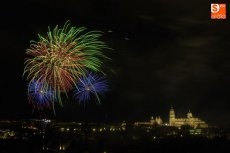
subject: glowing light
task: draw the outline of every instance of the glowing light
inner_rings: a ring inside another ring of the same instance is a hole
[[[58,103],[62,105],[61,94],[63,93],[67,95],[67,92],[71,90],[78,81],[80,77],[86,75],[87,70],[97,71],[101,71],[102,59],[108,58],[102,53],[103,49],[108,48],[104,42],[99,40],[101,36],[101,31],[95,31],[85,32],[87,28],[81,27],[71,27],[69,22],[66,22],[64,26],[60,29],[58,25],[52,30],[48,28],[47,36],[43,36],[38,33],[38,41],[31,41],[30,48],[26,50],[26,53],[29,57],[25,61],[25,66],[23,75],[27,74],[27,78],[31,83],[35,80],[44,85],[48,85],[53,91],[53,98],[55,97],[57,99]],[[44,89],[39,90],[40,96],[41,97],[45,91],[46,94],[48,90],[45,86]],[[45,103],[46,99],[42,102],[34,103],[38,106],[41,106],[41,103]],[[38,94],[38,89],[35,93]],[[53,100],[49,98],[48,101]]]
[[[108,91],[108,84],[104,77],[102,77],[91,72],[86,76],[80,79],[78,82],[74,91],[74,98],[80,102],[80,103],[89,101],[92,96],[96,97],[100,104],[100,100],[98,95],[101,94],[106,93],[104,92]]]
[[[53,96],[53,92],[49,87],[48,85],[40,83],[41,82],[35,81],[33,81],[29,83],[28,88],[28,97],[29,103],[33,104],[33,107],[36,109],[40,110],[51,106],[51,104],[55,98]]]

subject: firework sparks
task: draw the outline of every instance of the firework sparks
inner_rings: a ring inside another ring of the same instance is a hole
[[[100,103],[100,100],[98,95],[103,94],[107,91],[108,91],[108,83],[105,79],[105,78],[95,74],[91,72],[86,76],[82,78],[80,78],[80,80],[76,86],[74,92],[74,98],[80,102],[80,103],[84,103],[90,100],[92,96],[96,97],[99,103]]]
[[[33,104],[33,107],[36,109],[41,110],[45,108],[51,108],[51,103],[55,102],[52,100],[55,99],[53,93],[53,92],[48,86],[37,81],[33,81],[29,83],[28,88],[28,97],[29,103]]]
[[[58,97],[58,102],[62,105],[61,97],[61,93],[65,93],[65,94],[73,88],[80,76],[84,76],[87,70],[97,71],[101,71],[102,59],[107,58],[102,52],[103,49],[108,48],[105,43],[99,40],[102,34],[98,31],[85,32],[87,28],[81,27],[79,28],[70,26],[69,22],[66,22],[62,29],[57,26],[52,30],[48,29],[47,36],[45,37],[38,35],[39,41],[31,41],[30,48],[26,50],[26,54],[30,57],[26,59],[25,64],[24,75],[27,74],[27,79],[31,81],[32,80],[36,80],[43,84],[48,84],[54,92],[54,97]]]

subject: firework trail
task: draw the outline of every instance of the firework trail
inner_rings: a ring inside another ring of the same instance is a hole
[[[62,29],[57,26],[52,30],[48,29],[47,36],[42,36],[38,33],[38,41],[31,41],[30,48],[26,50],[26,53],[29,57],[25,61],[25,66],[23,75],[27,75],[27,80],[32,81],[36,80],[42,84],[48,84],[53,91],[54,97],[56,97],[59,104],[62,105],[61,94],[63,93],[67,95],[67,92],[71,90],[75,85],[81,76],[85,76],[87,71],[85,70],[101,71],[102,59],[107,58],[102,51],[104,48],[108,49],[107,45],[103,42],[98,39],[101,37],[101,32],[95,31],[85,32],[87,28],[81,27],[79,28],[70,26],[69,22],[66,22]]]
[[[100,100],[98,95],[103,94],[108,91],[108,83],[106,79],[105,81],[105,78],[95,74],[91,72],[87,76],[80,78],[80,79],[76,85],[75,89],[74,90],[74,98],[81,103],[84,103],[90,100],[92,96],[96,97],[99,103],[100,103]]]
[[[53,92],[48,86],[37,81],[33,81],[29,83],[28,88],[28,99],[29,103],[33,105],[34,109],[42,110],[42,109],[46,108],[50,108],[54,101],[53,102],[54,97]]]

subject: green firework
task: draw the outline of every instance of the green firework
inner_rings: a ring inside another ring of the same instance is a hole
[[[101,31],[92,31],[86,32],[86,28],[82,27],[77,27],[71,26],[68,20],[61,29],[58,25],[52,30],[48,27],[48,31],[46,36],[38,35],[38,41],[31,41],[30,48],[26,49],[26,53],[29,57],[25,61],[25,66],[23,75],[27,75],[27,80],[32,81],[38,81],[44,84],[48,84],[54,92],[53,96],[53,100],[58,98],[58,103],[62,105],[61,94],[64,93],[67,95],[67,92],[72,89],[81,76],[84,76],[88,70],[95,71],[102,71],[101,67],[103,63],[103,59],[107,58],[103,52],[104,49],[108,49],[107,45],[102,41],[99,40],[102,35]]]

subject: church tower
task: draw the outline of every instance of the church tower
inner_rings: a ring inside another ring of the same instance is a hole
[[[190,109],[188,113],[187,112],[187,117],[188,119],[193,118],[192,113],[191,114]]]
[[[171,107],[169,113],[169,125],[172,126],[174,125],[175,121],[175,112],[172,106]]]

